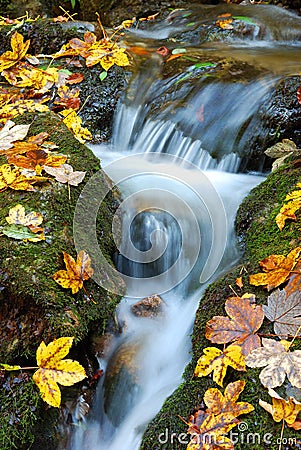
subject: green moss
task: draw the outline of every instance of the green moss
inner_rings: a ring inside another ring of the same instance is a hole
[[[1,322],[0,335],[0,361],[24,365],[36,365],[35,358],[36,349],[42,340],[47,343],[57,337],[64,336],[75,336],[75,344],[83,341],[93,328],[98,328],[100,332],[104,332],[106,325],[112,317],[120,297],[101,288],[93,279],[85,281],[85,289],[72,296],[71,289],[64,289],[51,278],[56,271],[64,269],[63,250],[76,258],[76,253],[73,241],[73,223],[74,209],[83,187],[93,174],[99,171],[100,167],[99,161],[88,148],[78,142],[57,117],[51,114],[29,114],[18,118],[17,123],[32,123],[30,134],[35,135],[43,130],[51,133],[50,140],[58,144],[60,153],[68,155],[68,162],[77,170],[88,171],[84,180],[78,187],[70,186],[70,200],[68,194],[68,187],[53,180],[41,185],[33,192],[7,190],[0,193],[0,226],[5,226],[9,209],[20,202],[27,211],[37,211],[43,214],[46,240],[34,243],[19,241],[4,236],[0,237],[0,283],[1,287],[0,318]],[[19,391],[19,384],[11,383],[9,390],[0,391],[6,401],[1,402],[6,413],[1,415],[0,428],[4,430],[7,442],[1,449],[28,448],[33,441],[35,422],[41,426],[45,417],[46,405],[41,401],[37,407],[38,390],[31,381],[31,373],[22,383],[24,393],[30,392],[35,406],[23,414],[17,426],[11,427],[10,422],[16,411],[22,411],[30,402],[24,403],[24,398]],[[97,232],[102,253],[109,262],[115,249],[111,228],[117,201],[109,193],[101,204],[100,212],[97,222]],[[54,411],[52,421],[57,418],[58,412]],[[49,426],[50,421],[45,420],[44,425]],[[75,347],[74,357],[78,360]],[[100,180],[106,186],[105,178]],[[5,162],[1,157],[0,164]],[[93,299],[88,297],[87,291]]]
[[[41,407],[41,402],[34,383],[27,373],[19,374],[11,371],[8,375],[3,375],[2,384],[0,391],[0,407],[1,415],[0,438],[0,446],[1,450],[7,450],[28,448],[34,441],[34,430],[37,420],[37,410]]]
[[[71,200],[68,199],[68,187],[54,181],[42,186],[34,192],[13,191],[9,190],[2,193],[0,199],[1,208],[0,215],[0,224],[5,226],[5,219],[10,208],[18,203],[23,204],[28,211],[34,210],[43,213],[46,233],[46,241],[36,243],[17,241],[5,236],[1,237],[1,271],[7,278],[3,283],[5,288],[2,292],[2,310],[8,310],[8,306],[17,308],[20,317],[29,313],[34,323],[25,319],[25,326],[15,334],[13,343],[6,340],[0,347],[0,357],[9,359],[21,356],[34,356],[35,350],[41,339],[47,340],[64,334],[73,335],[77,342],[86,336],[91,322],[109,319],[119,299],[105,291],[89,279],[85,284],[86,290],[93,296],[94,302],[87,298],[83,290],[72,296],[70,290],[62,289],[51,277],[57,271],[65,268],[63,260],[63,250],[76,258],[73,242],[73,218],[75,205],[84,184],[71,188]],[[42,115],[37,117],[30,131],[34,134],[57,127],[51,135],[51,140],[59,144],[60,151],[68,156],[68,160],[76,170],[87,170],[86,180],[99,169],[99,162],[89,150],[75,139],[63,125],[49,115]],[[98,234],[106,238],[99,241],[102,252],[109,260],[114,250],[114,244],[110,227],[114,210],[114,199],[108,197],[103,202],[98,223]],[[27,115],[18,121],[29,122],[32,118]],[[34,317],[39,318],[39,325]],[[36,307],[40,313],[34,312]]]
[[[300,170],[297,168],[293,169],[286,165],[269,175],[266,181],[255,187],[241,205],[238,211],[236,223],[236,228],[238,236],[245,246],[245,254],[244,259],[253,263],[258,267],[258,261],[273,253],[286,254],[295,247],[300,245],[300,221],[293,222],[288,220],[286,225],[281,232],[276,225],[275,219],[281,208],[284,203],[286,195],[292,190],[300,178]]]
[[[212,376],[201,378],[194,378],[194,369],[198,359],[203,353],[204,348],[213,345],[204,337],[206,322],[216,315],[225,315],[224,304],[226,299],[234,295],[231,286],[236,289],[238,293],[251,292],[256,294],[257,303],[266,303],[268,292],[262,288],[249,285],[248,280],[248,274],[243,275],[244,286],[241,292],[235,284],[235,280],[240,274],[241,265],[232,270],[219,280],[208,287],[201,301],[196,315],[192,337],[192,360],[185,370],[183,383],[179,387],[165,402],[160,412],[148,426],[143,438],[141,449],[146,450],[182,450],[186,448],[190,435],[186,434],[188,426],[179,418],[179,414],[187,423],[192,412],[204,406],[202,402],[204,392],[210,387],[217,387],[222,391],[212,380]],[[261,271],[258,264],[259,260],[273,253],[286,254],[296,246],[300,244],[300,220],[286,225],[281,233],[275,223],[275,218],[288,192],[291,191],[300,178],[300,171],[287,166],[268,176],[267,180],[254,189],[242,204],[239,210],[237,220],[237,229],[240,238],[245,244],[245,254],[242,262],[250,273]],[[243,433],[237,427],[233,429],[234,437],[237,441],[234,449],[245,449],[247,445],[254,450],[268,449],[273,450],[278,450],[282,424],[274,422],[271,416],[258,405],[259,398],[272,403],[266,389],[261,385],[258,377],[261,369],[252,369],[248,368],[246,372],[238,372],[228,368],[224,382],[224,386],[233,381],[240,379],[247,381],[239,400],[251,403],[255,408],[253,412],[239,417],[246,429]],[[288,444],[282,448],[295,448],[299,440],[297,432],[285,425],[283,442]],[[273,333],[273,324],[265,319],[260,334],[268,334]],[[295,349],[300,348],[301,343],[297,341]],[[163,443],[167,435],[168,441]]]

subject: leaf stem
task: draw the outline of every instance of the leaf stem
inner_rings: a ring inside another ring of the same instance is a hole
[[[295,334],[295,335],[289,345],[287,351],[289,350],[289,349],[292,345],[294,341],[297,337],[299,332],[300,332],[301,328],[301,325],[300,325]]]
[[[284,431],[284,418],[282,421],[282,425],[280,439],[279,438],[280,443],[279,441],[279,446],[278,450],[281,450],[282,446],[283,435]]]

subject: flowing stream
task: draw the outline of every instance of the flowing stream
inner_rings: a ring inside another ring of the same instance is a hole
[[[198,46],[209,57],[217,53],[264,66],[274,71],[244,83],[229,82],[205,83],[203,79],[189,86],[172,105],[164,103],[159,112],[152,113],[151,106],[158,98],[162,98],[176,79],[164,81],[159,79],[162,68],[160,57],[156,54],[140,64],[116,113],[112,143],[108,145],[92,146],[93,151],[101,159],[104,170],[118,187],[122,197],[118,215],[122,220],[122,236],[115,264],[126,283],[127,291],[117,310],[117,316],[122,332],[113,341],[108,358],[98,360],[105,374],[99,381],[93,407],[89,415],[78,421],[70,441],[69,450],[135,450],[139,448],[143,433],[147,425],[160,409],[164,401],[181,382],[183,370],[189,361],[190,339],[195,313],[205,288],[239,260],[233,225],[238,206],[250,190],[264,179],[259,173],[237,173],[243,155],[234,151],[242,125],[249,122],[256,110],[280,75],[298,73],[300,69],[296,47],[301,38],[300,18],[272,7],[234,7],[233,14],[244,16],[248,15],[264,23],[264,32],[257,26],[249,39],[224,42],[204,42]],[[131,45],[136,42],[145,47],[157,48],[161,46],[160,40],[186,29],[188,19],[183,15],[168,19],[146,31],[136,31],[128,36]],[[157,293],[163,298],[159,314],[148,317],[135,317],[131,308],[138,300]],[[193,24],[222,13],[224,9],[220,6],[192,12]],[[205,103],[205,121],[198,113]],[[192,45],[189,40],[180,47]],[[283,24],[279,30],[280,17]]]

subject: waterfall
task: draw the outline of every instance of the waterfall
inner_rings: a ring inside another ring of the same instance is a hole
[[[113,340],[108,358],[98,360],[105,374],[99,382],[92,410],[89,415],[76,422],[68,450],[138,450],[145,427],[160,409],[164,401],[181,382],[183,370],[189,361],[190,338],[196,309],[206,287],[241,258],[236,246],[233,223],[238,206],[250,190],[264,179],[260,174],[237,174],[243,156],[242,149],[247,143],[254,113],[270,90],[277,77],[269,75],[238,83],[222,80],[209,84],[204,76],[184,89],[179,87],[180,74],[168,81],[161,80],[161,58],[156,54],[148,60],[141,62],[116,113],[112,142],[108,145],[91,146],[92,150],[101,160],[103,169],[120,191],[121,199],[113,232],[118,249],[115,258],[116,269],[112,269],[126,284],[126,293],[116,311],[122,333]],[[156,294],[162,297],[159,314],[141,318],[133,313],[133,306],[142,299]],[[183,23],[177,23],[175,19],[167,31],[167,21],[146,33],[135,32],[131,39],[148,40],[162,39],[165,32],[170,36],[183,29]],[[75,233],[77,246],[92,254],[97,243],[88,228],[85,233]],[[87,197],[92,184],[83,190],[75,218],[75,227],[86,213]],[[298,21],[292,28],[292,15],[284,12],[286,32],[297,37],[300,30]],[[264,9],[264,18],[267,22],[263,40],[274,39],[277,28],[267,20],[268,10]],[[235,13],[251,11],[256,19],[261,16],[257,8],[244,10],[234,6]],[[170,103],[159,100],[176,85]],[[209,55],[216,51],[216,46],[203,46]],[[240,41],[235,49],[239,55],[243,46]],[[214,8],[207,8],[208,15],[213,14]],[[227,53],[234,44],[225,45]],[[254,48],[249,44],[249,50],[254,55]]]

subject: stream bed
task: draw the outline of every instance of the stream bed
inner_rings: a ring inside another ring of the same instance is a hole
[[[301,37],[300,18],[274,7],[234,7],[229,11],[243,22],[249,17],[253,28],[244,39],[233,36],[222,41],[201,39],[196,43],[196,34],[199,26],[222,14],[223,6],[196,9],[172,16],[148,29],[129,32],[127,42],[130,47],[134,45],[152,49],[162,47],[162,38],[174,48],[181,46],[183,55],[194,59],[200,54],[210,62],[215,57],[233,57],[242,63],[246,62],[262,69],[252,78],[237,81],[238,73],[232,73],[233,79],[208,81],[208,64],[197,67],[198,72],[191,77],[196,65],[195,59],[181,71],[164,79],[162,75],[162,57],[156,53],[148,59],[139,60],[124,97],[117,108],[111,144],[90,146],[100,159],[104,170],[122,194],[117,216],[121,219],[121,238],[115,258],[115,266],[126,285],[127,290],[116,312],[122,332],[112,342],[108,358],[99,360],[100,368],[104,370],[104,375],[99,382],[92,410],[74,428],[67,450],[138,450],[146,426],[157,413],[166,399],[181,382],[183,372],[190,359],[190,339],[196,310],[206,287],[240,260],[241,256],[236,244],[234,225],[236,212],[242,200],[252,188],[264,180],[260,164],[256,172],[244,169],[245,149],[250,133],[255,133],[253,116],[280,78],[300,72],[299,48]],[[162,303],[158,316],[140,317],[133,314],[132,306],[142,299],[156,294],[160,296]],[[189,22],[194,32],[186,32]],[[280,17],[283,25],[279,31]]]

